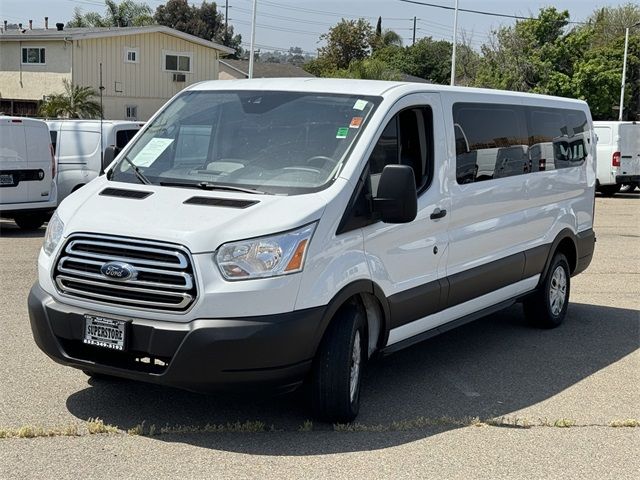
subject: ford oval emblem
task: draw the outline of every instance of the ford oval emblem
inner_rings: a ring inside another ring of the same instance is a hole
[[[138,274],[134,267],[126,263],[120,262],[108,262],[103,264],[100,270],[101,274],[106,277],[110,279],[117,280],[127,280],[133,278]]]

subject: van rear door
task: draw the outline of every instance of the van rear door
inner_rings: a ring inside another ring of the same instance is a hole
[[[9,118],[2,118],[0,121],[0,203],[4,204],[21,203],[29,202],[29,187],[28,182],[22,180],[22,173],[28,169],[27,151],[24,124],[21,120]]]
[[[621,124],[619,132],[620,138],[620,164],[619,175],[640,175],[640,124]]]
[[[27,140],[26,144],[28,168],[31,173],[29,182],[27,182],[29,190],[29,202],[35,202],[48,201],[52,192],[53,168],[53,159],[52,155],[51,140],[48,128],[44,122],[32,123],[30,122],[26,124],[24,133]]]

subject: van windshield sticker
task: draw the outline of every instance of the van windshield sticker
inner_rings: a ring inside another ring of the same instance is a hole
[[[134,164],[139,167],[147,167],[151,165],[164,151],[174,140],[170,138],[152,138],[136,156],[133,160]]]
[[[343,139],[347,137],[349,129],[347,128],[349,127],[339,127],[337,131],[336,138],[341,139]]]
[[[359,128],[362,123],[363,119],[363,117],[353,117],[351,120],[349,127],[350,128]]]
[[[360,99],[356,101],[353,107],[354,110],[357,110],[362,111],[366,107],[368,102],[365,100]]]

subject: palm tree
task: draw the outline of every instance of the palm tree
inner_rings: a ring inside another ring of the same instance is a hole
[[[401,47],[403,43],[402,38],[399,34],[392,30],[388,29],[382,30],[382,18],[379,16],[376,26],[375,32],[371,38],[370,43],[371,47],[373,51],[389,46],[394,46]]]
[[[56,94],[52,95],[41,104],[39,115],[49,118],[100,118],[102,111],[100,105],[95,99],[97,95],[96,91],[91,87],[74,85],[66,79],[64,79],[64,92],[60,94]]]

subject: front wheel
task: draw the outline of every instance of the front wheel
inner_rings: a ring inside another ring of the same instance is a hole
[[[525,316],[530,323],[541,328],[554,328],[560,325],[563,321],[567,313],[570,291],[570,271],[568,262],[564,254],[558,252],[554,257],[546,276],[542,284],[534,294],[523,302]]]
[[[14,216],[14,221],[18,226],[21,230],[31,231],[39,229],[43,225],[47,219],[47,215],[40,213],[33,213],[29,214],[22,214]]]
[[[367,350],[367,341],[364,315],[359,307],[355,305],[350,305],[340,310],[332,321],[323,339],[314,362],[311,381],[311,400],[314,416],[321,421],[347,423],[355,419],[359,410],[360,386],[363,366]]]

